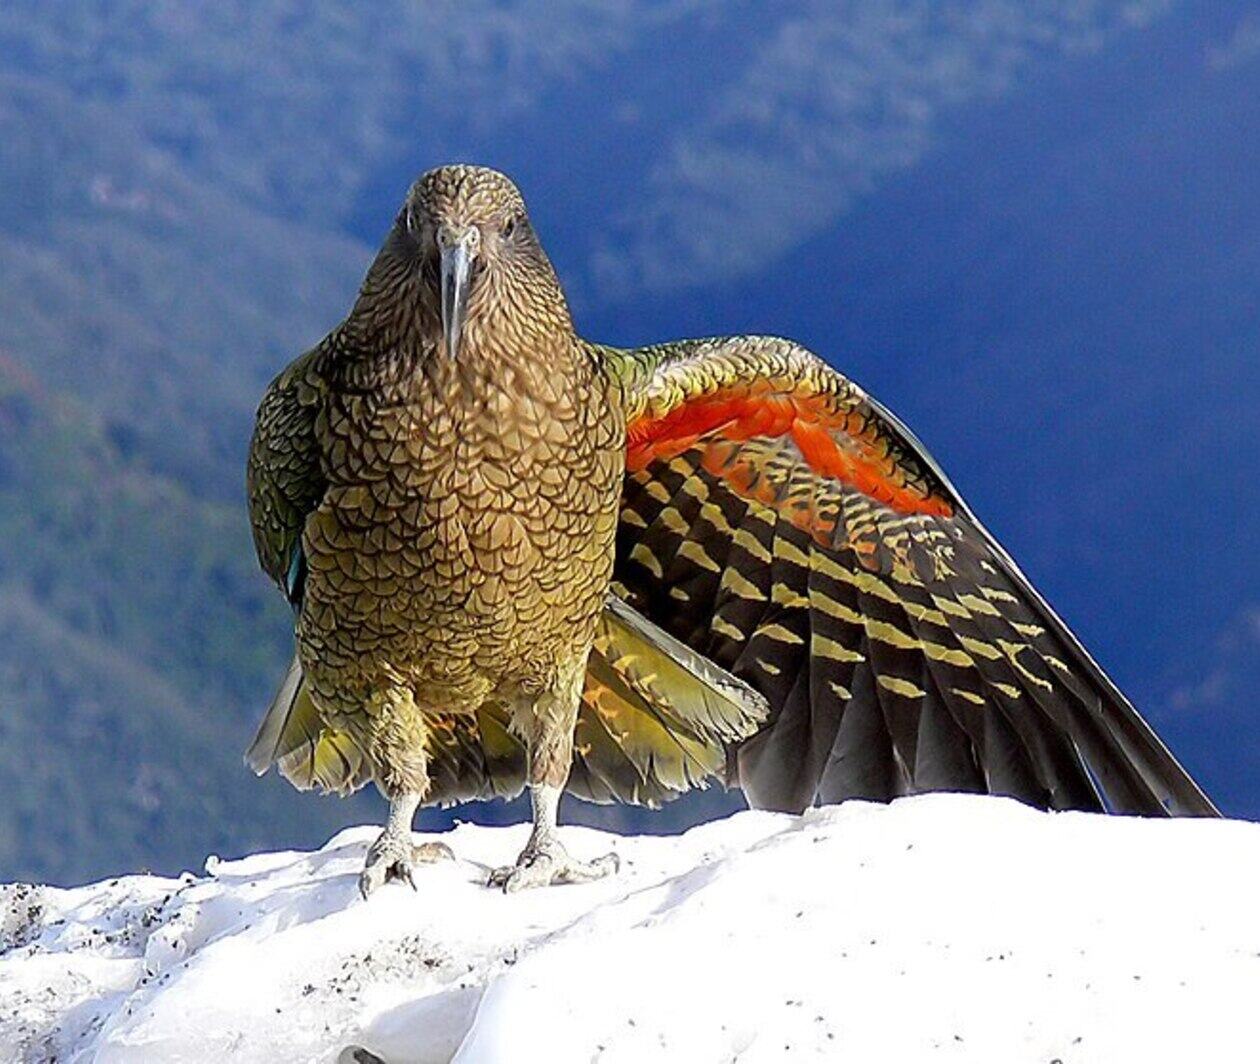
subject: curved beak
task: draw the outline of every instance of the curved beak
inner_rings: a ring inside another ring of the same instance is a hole
[[[466,317],[471,267],[476,251],[478,233],[470,227],[440,241],[440,271],[442,328],[448,354],[451,359],[457,358],[462,332]]]

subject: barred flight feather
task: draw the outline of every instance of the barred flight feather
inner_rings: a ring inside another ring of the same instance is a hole
[[[1206,798],[964,504],[927,452],[894,416],[804,349],[775,338],[735,337],[611,353],[628,391],[630,457],[615,574],[631,602],[672,634],[760,690],[772,708],[769,724],[736,748],[739,782],[753,804],[788,810],[853,797],[884,799],[918,791],[948,789],[1005,794],[1037,806],[1162,814],[1215,812]],[[668,596],[669,587],[684,589],[682,600]]]

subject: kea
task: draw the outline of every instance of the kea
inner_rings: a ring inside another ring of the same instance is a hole
[[[566,790],[584,799],[657,805],[713,779],[742,790],[751,806],[776,810],[944,790],[1009,796],[1037,807],[1154,815],[1215,815],[1211,802],[968,507],[916,437],[885,407],[802,345],[772,336],[726,336],[619,350],[578,336],[561,286],[513,182],[493,169],[457,164],[428,171],[413,184],[344,321],[273,380],[259,407],[246,474],[257,557],[295,610],[296,656],[246,758],[260,774],[272,764],[295,786],[345,794],[373,782],[390,802],[386,827],[368,852],[359,887],[365,895],[446,849],[413,847],[410,827],[419,805],[530,793],[533,831],[517,860],[490,875],[505,890],[592,879],[615,870],[616,856],[572,857],[557,836],[557,803]]]

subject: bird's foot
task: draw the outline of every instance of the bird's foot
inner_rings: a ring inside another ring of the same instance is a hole
[[[610,853],[590,861],[580,861],[572,858],[558,841],[551,839],[543,842],[531,841],[518,858],[516,864],[495,869],[490,875],[488,886],[501,887],[506,894],[530,888],[559,884],[587,882],[603,878],[618,871],[620,861],[615,853]]]
[[[359,878],[359,890],[366,900],[378,887],[391,880],[405,881],[415,890],[414,865],[454,859],[453,851],[446,844],[439,842],[427,842],[418,846],[413,844],[409,833],[398,833],[385,829],[369,849],[364,868]]]

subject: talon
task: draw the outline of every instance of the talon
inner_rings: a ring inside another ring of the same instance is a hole
[[[501,867],[491,871],[487,886],[501,888],[505,894],[541,886],[589,882],[603,878],[618,871],[620,864],[617,854],[611,853],[590,861],[575,860],[556,842],[541,848],[526,848],[514,866]]]
[[[366,899],[386,882],[395,881],[405,882],[414,891],[418,891],[414,865],[454,859],[454,852],[444,843],[434,841],[414,846],[409,835],[387,830],[370,846],[359,881],[360,894]]]
[[[361,896],[366,900],[381,886],[390,879],[390,870],[381,861],[369,863],[359,875],[358,885]]]

